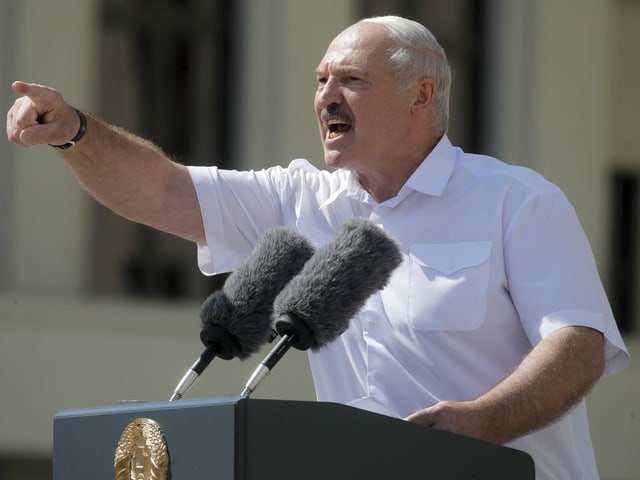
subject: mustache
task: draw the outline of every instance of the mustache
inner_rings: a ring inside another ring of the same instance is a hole
[[[336,104],[331,104],[321,111],[321,120],[326,123],[330,118],[338,118],[343,121],[347,124],[352,125],[353,123],[353,117],[349,111],[344,107],[340,105]]]

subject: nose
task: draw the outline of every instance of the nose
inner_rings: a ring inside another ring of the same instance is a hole
[[[315,98],[316,107],[323,110],[332,104],[342,104],[342,94],[339,87],[339,83],[335,79],[330,77],[326,82],[319,84]]]

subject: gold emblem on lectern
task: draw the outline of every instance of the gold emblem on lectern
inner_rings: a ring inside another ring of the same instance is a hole
[[[169,455],[164,435],[159,424],[153,420],[145,418],[138,418],[129,424],[122,433],[116,449],[114,462],[115,480],[166,480],[168,475],[169,461]]]

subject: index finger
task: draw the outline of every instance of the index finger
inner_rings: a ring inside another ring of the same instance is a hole
[[[16,93],[27,96],[35,103],[51,103],[51,96],[54,90],[48,87],[41,85],[19,81],[14,81],[12,84],[12,88]]]

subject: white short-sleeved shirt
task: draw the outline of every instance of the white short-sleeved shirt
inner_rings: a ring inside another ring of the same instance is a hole
[[[211,167],[190,167],[203,216],[207,243],[198,247],[199,268],[208,275],[233,270],[251,250],[263,231],[275,225],[290,226],[319,244],[327,242],[340,224],[351,217],[364,217],[381,226],[402,245],[404,260],[385,289],[371,298],[339,339],[309,357],[318,400],[349,404],[402,418],[440,400],[468,400],[478,397],[506,376],[532,347],[551,332],[568,325],[589,326],[605,333],[606,374],[618,372],[628,364],[628,355],[612,314],[587,240],[573,209],[561,191],[532,170],[508,165],[490,157],[463,153],[445,135],[394,198],[378,204],[348,171],[322,172],[303,160],[294,160],[287,168],[275,167],[260,171],[226,171]],[[598,479],[583,400],[558,422],[511,442],[510,446],[527,451],[534,458],[538,479]]]

